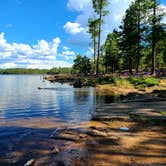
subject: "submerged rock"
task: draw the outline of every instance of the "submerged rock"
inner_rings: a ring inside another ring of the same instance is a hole
[[[52,154],[56,154],[60,152],[60,150],[56,145],[53,150],[51,152]]]
[[[32,159],[28,161],[23,165],[26,166],[33,166],[35,162],[35,161],[36,160]]]
[[[73,87],[76,88],[82,88],[83,84],[84,83],[80,80],[76,80],[73,84]]]
[[[50,138],[55,139],[63,139],[71,141],[78,141],[83,139],[87,136],[84,134],[79,132],[78,130],[74,129],[58,129],[54,131],[50,137]]]
[[[106,137],[107,135],[107,133],[105,132],[94,129],[95,130],[88,130],[87,133],[88,134],[91,136],[98,137]]]

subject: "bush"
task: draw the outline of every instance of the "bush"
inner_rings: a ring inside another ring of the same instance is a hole
[[[152,78],[148,78],[138,77],[140,78],[135,77],[132,77],[128,78],[129,81],[136,86],[151,87],[152,86],[159,85],[159,83],[160,83],[158,79],[151,77]]]
[[[112,78],[108,77],[101,77],[97,78],[96,82],[99,84],[112,84],[113,82]]]
[[[131,85],[131,83],[125,78],[121,78],[113,77],[112,80],[113,83],[117,86],[130,87]]]

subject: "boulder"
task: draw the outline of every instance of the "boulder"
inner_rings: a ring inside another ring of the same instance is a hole
[[[50,137],[50,138],[57,139],[62,139],[70,141],[79,141],[85,138],[87,136],[84,134],[79,132],[78,130],[74,129],[68,129],[64,128],[62,129],[58,129],[54,131]]]
[[[88,130],[87,133],[88,135],[96,137],[106,137],[107,135],[107,133],[102,131],[96,130]]]
[[[33,166],[35,162],[35,161],[36,160],[32,159],[28,161],[23,165],[26,166]]]

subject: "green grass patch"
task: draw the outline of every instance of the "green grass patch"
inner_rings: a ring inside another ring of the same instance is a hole
[[[112,84],[113,82],[112,78],[108,77],[100,77],[96,79],[96,82],[99,84],[103,85],[108,84]]]
[[[160,115],[161,114],[166,116],[166,111],[160,111]]]
[[[125,78],[119,78],[116,77],[112,78],[113,85],[114,84],[117,86],[127,87],[131,87],[131,83]]]
[[[142,88],[145,87],[149,87],[157,85],[161,84],[160,83],[159,79],[154,78],[152,77],[148,78],[140,77],[129,77],[128,79],[130,83],[131,83],[135,86],[138,86]]]

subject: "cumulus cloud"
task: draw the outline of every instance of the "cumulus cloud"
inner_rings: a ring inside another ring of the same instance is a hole
[[[107,9],[110,13],[109,15],[105,17],[104,21],[105,23],[103,27],[102,28],[103,31],[102,36],[102,42],[107,37],[105,36],[115,28],[117,28],[120,24],[126,9],[127,9],[133,0],[110,0],[110,4]],[[82,28],[87,29],[88,23],[88,19],[93,17],[93,12],[92,1],[90,0],[68,0],[67,7],[71,10],[73,10],[79,12],[78,16],[76,17],[75,22],[76,23]],[[78,34],[77,33],[77,37],[70,36],[68,41],[69,41],[70,44],[77,45],[82,45],[83,47],[87,47],[89,43],[90,39],[89,35],[86,33],[86,29],[83,34],[82,32]],[[81,40],[76,40],[79,39]]]
[[[49,68],[63,66],[61,67],[67,66],[71,66],[71,64],[67,62],[55,60],[58,53],[58,48],[60,44],[60,38],[54,38],[52,41],[48,42],[44,40],[39,40],[36,45],[33,45],[31,46],[27,44],[21,43],[9,43],[5,38],[4,33],[0,33],[0,68],[7,68],[18,67],[37,68]]]
[[[72,10],[81,11],[85,9],[85,8],[89,6],[89,3],[91,3],[91,0],[69,0],[67,4],[67,7]]]
[[[79,23],[73,23],[69,21],[64,25],[64,27],[65,31],[70,34],[74,35],[84,31],[84,28],[82,27],[81,26]]]
[[[1,68],[14,68],[18,65],[14,64],[16,63],[11,62],[7,63],[1,64]]]
[[[63,50],[70,50],[70,48],[66,46],[65,47],[64,45]]]
[[[69,47],[63,47],[63,49],[62,53],[61,53],[58,55],[66,60],[72,60],[76,57],[76,53],[73,51],[71,51]]]

